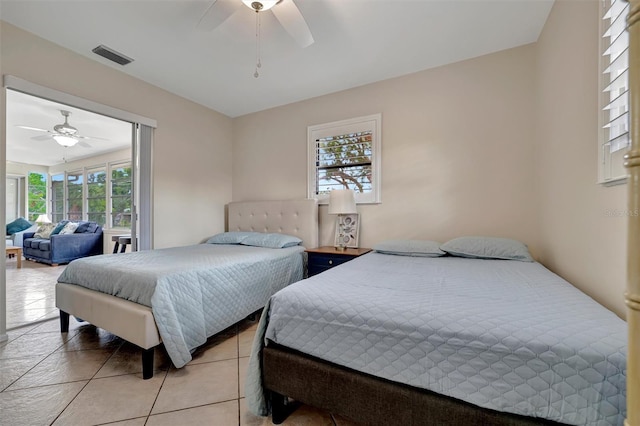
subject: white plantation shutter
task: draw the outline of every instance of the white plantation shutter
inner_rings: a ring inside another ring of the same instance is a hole
[[[348,184],[350,189],[362,193],[371,191],[372,145],[372,132],[371,130],[341,135],[337,135],[320,138],[315,140],[316,170],[316,194],[327,194],[334,189],[345,189],[344,185],[338,181],[342,180]],[[343,179],[336,179],[337,175]]]
[[[629,37],[626,28],[626,19],[629,9],[628,3],[623,0],[602,0],[602,35],[601,46],[602,56],[601,65],[603,74],[602,79],[602,136],[600,142],[600,181],[605,182],[619,179],[625,176],[622,159],[625,150],[630,146],[629,123],[629,113],[628,74],[629,60],[628,55]]]
[[[381,181],[380,176],[381,114],[373,115],[308,127],[308,170],[309,198],[315,198],[322,202],[327,201],[329,192],[334,189],[353,189],[357,203],[379,203]]]

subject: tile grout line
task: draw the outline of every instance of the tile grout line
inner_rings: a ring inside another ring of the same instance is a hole
[[[43,359],[38,362],[30,368],[24,373],[6,387],[0,391],[0,393],[7,391],[7,389],[31,371],[36,367],[42,363],[52,355],[59,349],[65,345],[70,339],[64,341],[61,345],[49,353],[45,355]],[[14,338],[11,342],[15,342],[15,341],[28,334],[34,330],[29,330],[31,331],[26,332],[15,339]],[[21,359],[19,358],[6,358],[9,359]],[[10,342],[6,342],[8,347],[8,345]]]
[[[89,384],[93,379],[98,372],[113,355],[117,350],[117,348],[107,359],[100,368],[98,368],[91,378],[87,380],[85,384],[69,402],[58,414],[51,423],[52,426],[58,419],[75,400]],[[66,340],[65,343],[67,343],[74,338],[80,335],[82,332],[80,331],[71,339]],[[53,355],[56,351],[64,346],[64,344],[52,352]],[[70,381],[66,383],[71,383]],[[63,351],[66,352],[68,351]]]
[[[147,415],[146,414],[145,423],[144,422],[145,426],[148,422],[152,412],[156,404],[163,387],[167,379],[169,373],[171,369],[171,364],[168,369],[164,372],[164,376],[161,384],[156,395]],[[155,349],[154,351],[154,357],[155,355]]]

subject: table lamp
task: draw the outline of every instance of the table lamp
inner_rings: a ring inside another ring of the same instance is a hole
[[[329,201],[328,214],[338,214],[336,229],[338,244],[335,244],[335,250],[344,251],[346,247],[345,236],[345,230],[344,215],[357,213],[354,192],[349,189],[339,189],[337,190],[332,190],[329,194]]]
[[[36,220],[34,221],[39,225],[46,223],[52,223],[51,221],[46,214],[40,214]]]

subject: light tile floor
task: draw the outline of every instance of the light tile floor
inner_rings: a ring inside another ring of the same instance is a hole
[[[52,266],[22,259],[22,268],[17,269],[17,258],[13,257],[6,259],[7,327],[9,329],[36,321],[57,317],[57,310],[55,306],[55,284],[59,276],[66,266]]]
[[[174,369],[162,347],[156,351],[154,378],[142,380],[140,354],[136,347],[109,333],[86,323],[79,323],[71,316],[69,333],[60,333],[53,291],[48,290],[64,267],[54,268],[30,263],[17,272],[13,279],[24,273],[23,289],[10,297],[16,324],[31,318],[40,319],[55,315],[53,319],[8,330],[9,340],[0,344],[0,425],[20,426],[61,425],[97,425],[108,424],[128,426],[195,425],[271,425],[270,419],[253,416],[247,409],[244,397],[244,383],[249,353],[258,322],[245,320],[213,337],[194,353],[193,360],[181,369]],[[356,426],[347,420],[307,406],[302,406],[285,421],[284,425]],[[8,265],[7,281],[12,271]],[[19,313],[20,309],[31,312]]]

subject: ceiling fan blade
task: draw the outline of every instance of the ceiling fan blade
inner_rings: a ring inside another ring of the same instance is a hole
[[[110,140],[106,138],[97,137],[93,136],[87,136],[75,135],[73,136],[79,139],[97,140],[108,141]]]
[[[300,46],[304,48],[314,43],[314,39],[306,22],[300,11],[292,0],[283,0],[271,9],[278,20],[284,28],[296,41]]]
[[[82,147],[85,148],[91,148],[91,144],[90,146],[88,143],[81,141],[80,140],[77,144],[77,145]]]
[[[37,141],[53,140],[51,135],[41,135],[33,137],[30,139]]]
[[[208,8],[200,19],[196,26],[197,29],[203,31],[212,31],[229,18],[242,4],[239,0],[214,0],[212,4]]]
[[[29,126],[17,125],[16,127],[28,130],[31,130],[45,132],[50,132],[47,130],[43,129]]]

